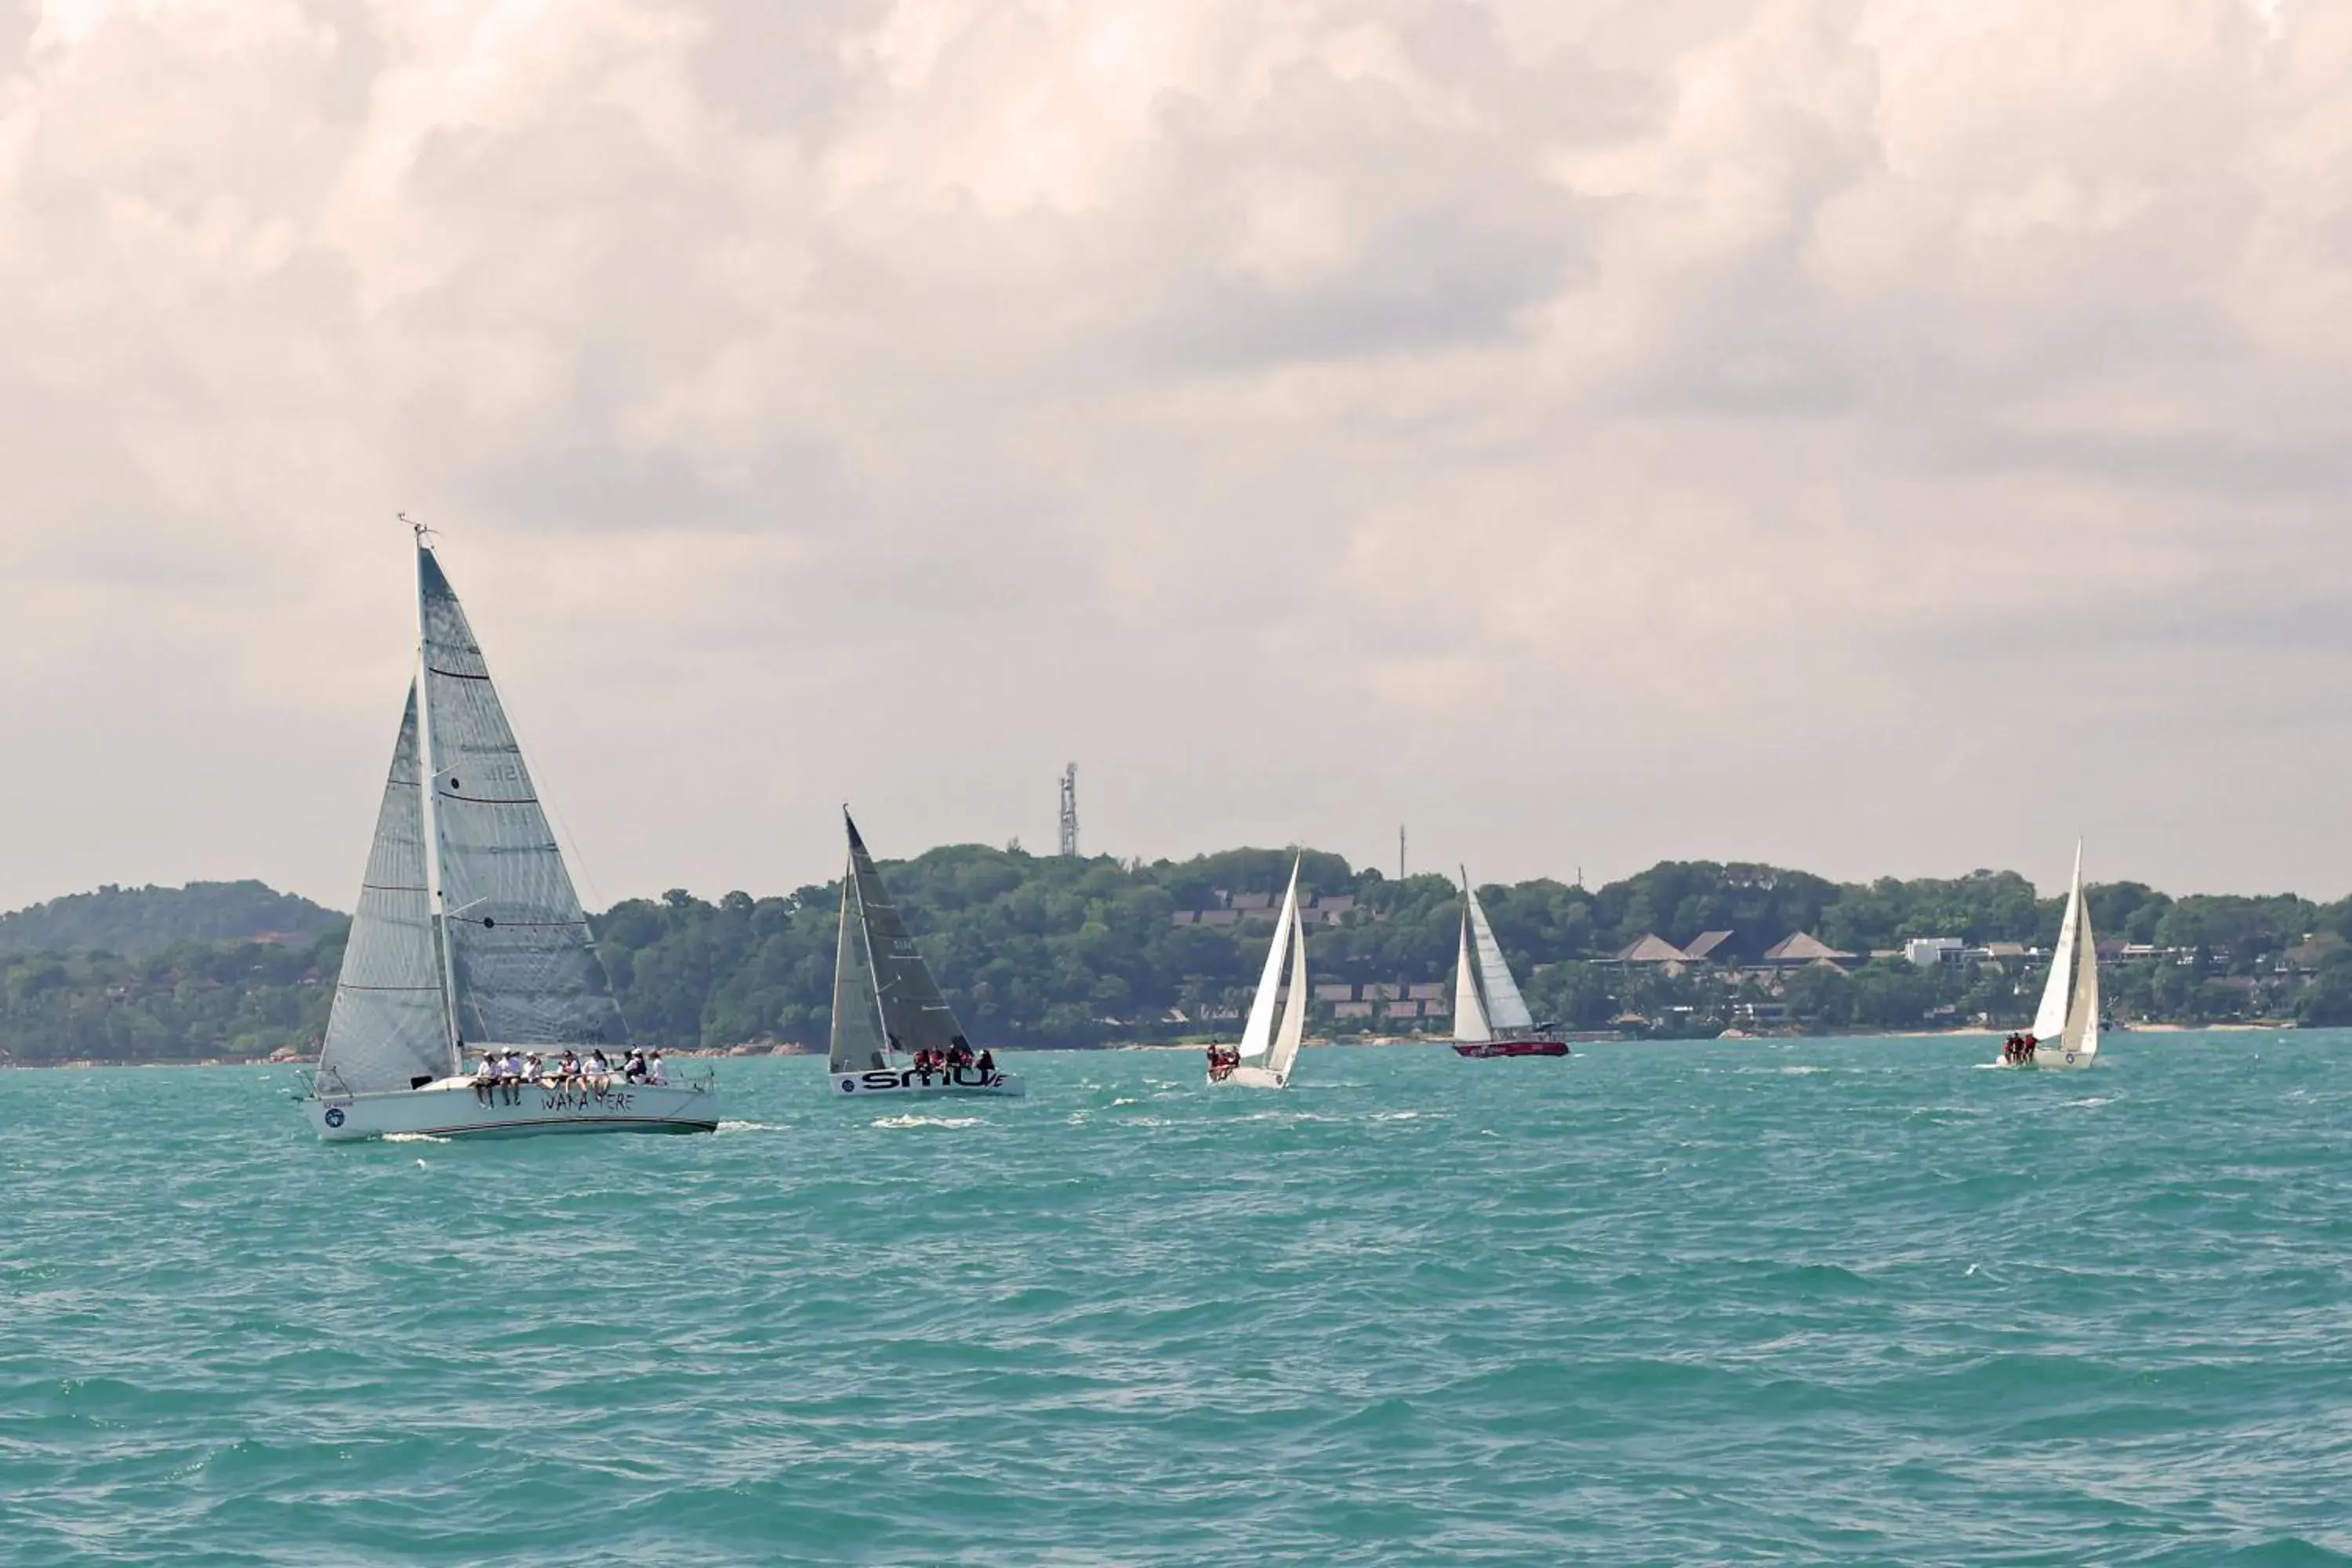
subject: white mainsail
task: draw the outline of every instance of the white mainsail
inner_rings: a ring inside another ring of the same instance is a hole
[[[963,1030],[903,921],[855,824],[844,811],[849,843],[849,877],[856,883],[858,909],[883,1031],[890,1049],[909,1054],[966,1043]]]
[[[2075,964],[2078,978],[2062,1036],[2062,1065],[2084,1066],[2095,1058],[2099,1048],[2099,994],[2095,942],[2087,908],[2083,908],[2078,923]],[[2079,893],[2079,868],[2076,880]]]
[[[1454,1038],[1457,1043],[1471,1044],[1489,1042],[1494,1037],[1478,988],[1478,973],[1475,958],[1465,876],[1465,903],[1461,916],[1454,1008]]]
[[[1308,1004],[1306,940],[1297,900],[1296,868],[1290,891],[1279,920],[1283,935],[1277,945],[1286,944],[1290,950],[1289,984],[1283,1014],[1267,1061],[1267,1068],[1279,1078],[1287,1078],[1301,1047]]]
[[[1463,873],[1464,913],[1462,945],[1457,968],[1454,1038],[1463,1044],[1491,1040],[1497,1034],[1531,1028],[1534,1021],[1515,982],[1479,900],[1468,882],[1465,869]],[[1466,1018],[1462,999],[1465,990],[1472,998],[1472,1013]],[[1464,1033],[1466,1025],[1476,1032]]]
[[[1284,962],[1294,928],[1297,925],[1297,897],[1300,858],[1295,858],[1293,872],[1274,934],[1236,1051],[1244,1063],[1266,1055],[1274,1045],[1276,1001],[1284,971]]]
[[[416,685],[411,682],[366,868],[349,931],[320,1062],[321,1079],[351,1094],[407,1089],[419,1079],[438,1079],[457,1069],[429,897],[419,755]]]
[[[2063,1035],[2075,987],[2076,951],[2082,921],[2081,845],[2078,841],[2069,890],[2053,954],[2053,963],[2031,1031],[2039,1040],[2054,1041]]]
[[[432,551],[420,542],[418,556],[423,650],[422,723],[443,947],[455,1037],[458,1042],[588,1047],[626,1045],[628,1032],[598,957],[583,908],[465,613]]]

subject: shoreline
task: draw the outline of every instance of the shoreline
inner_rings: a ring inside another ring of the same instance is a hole
[[[1577,1042],[1584,1046],[1639,1046],[1722,1041],[1729,1044],[1864,1039],[1900,1041],[2003,1037],[2011,1030],[1974,1026],[1939,1030],[1855,1031],[1819,1034],[1724,1035],[1709,1037],[1629,1037]],[[85,1058],[37,1062],[0,1060],[0,1071],[189,1068],[279,1068],[304,1069],[315,1065],[311,1058],[216,1058],[111,1060]],[[2296,1033],[2301,1027],[2290,1019],[2193,1025],[2169,1022],[2136,1024],[2108,1034],[2110,1038],[2143,1035],[2211,1035]],[[1199,1052],[1208,1043],[1134,1041],[1084,1047],[993,1047],[1016,1054],[1079,1055],[1099,1052]],[[1444,1047],[1453,1044],[1449,1037],[1434,1036],[1355,1036],[1342,1039],[1308,1037],[1302,1046],[1311,1048],[1418,1047]],[[824,1052],[800,1049],[665,1049],[666,1058],[690,1060],[751,1060],[776,1058],[822,1058]]]

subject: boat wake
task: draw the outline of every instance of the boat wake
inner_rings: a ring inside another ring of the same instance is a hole
[[[383,1134],[383,1142],[396,1143],[424,1143],[446,1144],[453,1141],[447,1136],[429,1133],[395,1131]]]
[[[719,1134],[772,1131],[783,1131],[780,1126],[754,1121],[722,1120],[717,1125],[716,1130]]]
[[[982,1119],[974,1117],[965,1118],[944,1118],[912,1115],[900,1115],[878,1119],[871,1124],[876,1127],[895,1130],[925,1127],[961,1129],[982,1125]]]

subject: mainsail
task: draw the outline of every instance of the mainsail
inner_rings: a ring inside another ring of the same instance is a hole
[[[2070,1065],[2079,1065],[2095,1058],[2099,1047],[2099,996],[2095,942],[2087,908],[2080,910],[2075,947],[2076,984],[2061,1037],[2064,1060]],[[2079,903],[2079,867],[2078,863],[2074,901]]]
[[[1454,1009],[1454,1040],[1464,1044],[1489,1042],[1494,1037],[1479,991],[1477,964],[1475,956],[1465,873],[1465,900],[1460,924]]]
[[[855,901],[883,1035],[890,1049],[908,1053],[940,1049],[965,1042],[961,1025],[907,929],[856,827],[845,811],[849,847],[848,881],[854,885]],[[852,902],[845,892],[844,907],[845,922]],[[836,995],[841,985],[837,953]]]
[[[889,1067],[865,921],[858,902],[857,883],[853,866],[843,878],[832,1015],[828,1070],[838,1073]]]
[[[445,954],[456,1037],[462,1042],[562,1046],[625,1045],[628,1032],[597,955],[588,922],[467,617],[431,550],[419,545],[419,570],[424,672],[422,714]]]
[[[2053,1041],[2061,1038],[2065,1030],[2075,987],[2076,954],[2082,926],[2081,846],[2078,842],[2069,890],[2053,954],[2053,963],[2033,1023],[2032,1033],[2039,1040]]]
[[[1465,872],[1464,889],[1470,942],[1476,960],[1477,989],[1490,1032],[1511,1032],[1531,1028],[1534,1020],[1520,994],[1478,899],[1469,886]]]
[[[1307,958],[1304,929],[1298,922],[1298,860],[1291,860],[1291,886],[1282,898],[1282,913],[1275,917],[1275,941],[1265,947],[1265,968],[1258,972],[1258,992],[1249,999],[1249,1019],[1242,1026],[1242,1044],[1234,1048],[1244,1062],[1275,1052],[1265,1065],[1278,1072],[1289,1072],[1306,1026]],[[1282,987],[1282,959],[1296,952],[1296,961],[1291,965],[1291,1010],[1282,1019],[1282,1040],[1275,1037],[1275,997]]]
[[[1308,1003],[1305,935],[1297,906],[1296,867],[1292,884],[1280,918],[1281,937],[1277,941],[1277,949],[1286,942],[1291,953],[1288,988],[1283,1016],[1268,1056],[1267,1068],[1278,1077],[1287,1077],[1301,1046]]]
[[[416,1078],[439,1078],[454,1070],[453,1046],[431,911],[423,819],[416,685],[411,682],[366,868],[350,929],[320,1058],[320,1078],[330,1088],[355,1094],[407,1089]]]

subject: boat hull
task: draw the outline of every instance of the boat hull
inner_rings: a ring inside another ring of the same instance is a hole
[[[1999,1059],[1992,1065],[2004,1070],[2032,1071],[2038,1070],[2086,1070],[2095,1065],[2097,1057],[2074,1053],[2054,1051],[2045,1054],[2038,1052],[2033,1059],[2023,1061]]]
[[[1286,1088],[1286,1076],[1266,1068],[1244,1066],[1234,1068],[1223,1077],[1209,1077],[1206,1081],[1211,1088],[1234,1087],[1273,1089]]]
[[[305,1113],[320,1138],[332,1142],[360,1141],[391,1136],[499,1137],[593,1132],[700,1132],[716,1131],[719,1118],[716,1094],[706,1085],[614,1085],[602,1097],[583,1089],[524,1084],[510,1104],[504,1089],[496,1089],[485,1104],[470,1083],[431,1085],[420,1089],[362,1095],[327,1094],[303,1101]]]
[[[1566,1042],[1555,1039],[1539,1038],[1455,1043],[1453,1048],[1462,1057],[1480,1059],[1523,1057],[1569,1057],[1571,1053]]]
[[[880,1068],[832,1074],[835,1098],[866,1098],[887,1095],[939,1096],[945,1095],[1024,1097],[1026,1086],[1018,1075],[965,1068],[920,1075],[912,1068]]]

